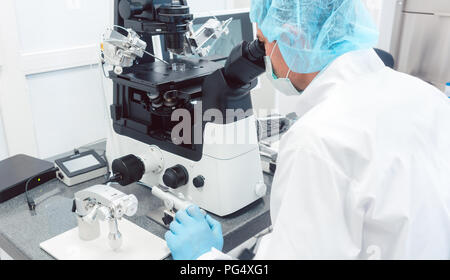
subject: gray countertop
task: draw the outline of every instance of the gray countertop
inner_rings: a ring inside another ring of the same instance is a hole
[[[83,189],[104,182],[103,177],[70,188],[56,180],[52,181],[34,189],[29,192],[37,204],[35,216],[28,209],[24,193],[0,205],[0,247],[14,259],[40,259],[47,260],[53,258],[40,248],[39,244],[77,226],[75,217],[71,211],[74,194]],[[224,238],[224,251],[228,252],[266,228],[270,226],[269,201],[269,195],[233,214],[223,218],[214,217],[222,223]],[[151,194],[150,190],[137,184],[124,187],[113,185],[117,189],[128,194],[133,194],[138,198],[139,204],[138,211],[135,216],[126,218],[141,227],[162,238],[167,230],[162,226],[147,217],[148,212],[162,206],[162,202]],[[269,190],[272,182],[272,177],[265,174],[265,180]]]

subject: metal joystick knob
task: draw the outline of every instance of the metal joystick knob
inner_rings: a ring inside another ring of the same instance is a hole
[[[118,227],[117,219],[110,219],[109,222],[109,227],[110,231],[108,235],[108,242],[111,248],[115,251],[119,250],[121,247],[123,243],[123,239],[122,235],[119,230]]]
[[[163,177],[163,181],[165,185],[171,188],[175,189],[182,186],[187,184],[189,179],[189,175],[188,172],[184,166],[180,165],[175,166],[167,169],[164,174]]]

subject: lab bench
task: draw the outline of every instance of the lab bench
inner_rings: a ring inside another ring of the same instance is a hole
[[[0,204],[0,248],[14,259],[31,259],[50,260],[54,258],[40,248],[39,244],[65,232],[77,226],[76,218],[71,211],[75,193],[90,186],[103,183],[105,178],[98,178],[91,181],[69,188],[56,179],[28,192],[37,204],[35,214],[29,211],[24,194]],[[269,195],[231,215],[221,218],[214,216],[222,225],[224,240],[224,252],[228,252],[270,226],[269,201]],[[132,217],[125,218],[160,238],[164,238],[166,228],[147,217],[149,211],[159,209],[164,203],[152,195],[148,188],[135,184],[128,186],[113,185],[113,187],[127,194],[133,194],[138,198],[139,204],[137,213]],[[268,187],[268,194],[270,194],[272,179],[270,175],[264,174],[264,180]],[[105,143],[99,143],[92,148],[104,150]],[[49,160],[65,156],[65,154]]]

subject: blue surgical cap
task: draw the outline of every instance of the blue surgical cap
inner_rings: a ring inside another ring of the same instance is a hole
[[[359,0],[252,0],[250,15],[252,22],[256,23],[269,42],[277,41],[281,54],[292,72],[307,73],[319,72],[334,60],[345,53],[356,50],[373,48],[377,43],[378,37],[378,31],[371,17],[364,4]]]

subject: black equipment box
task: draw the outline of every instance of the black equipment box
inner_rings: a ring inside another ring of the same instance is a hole
[[[25,155],[16,155],[16,156],[0,161],[0,203],[4,202],[25,192],[25,187],[26,183],[29,179],[41,174],[40,176],[30,181],[28,188],[30,190],[55,178],[56,178],[56,172],[51,172],[54,167],[53,163],[35,158]]]

